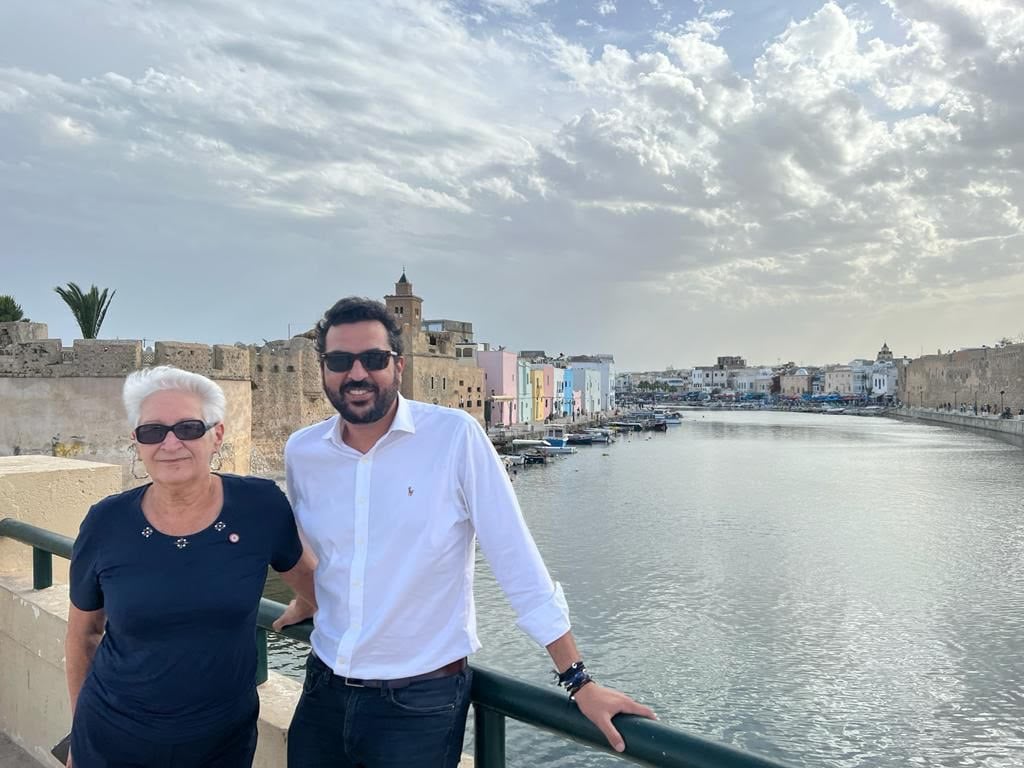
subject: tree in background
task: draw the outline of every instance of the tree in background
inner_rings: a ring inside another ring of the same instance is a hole
[[[23,312],[21,307],[11,295],[0,295],[0,322],[11,322],[18,321],[23,319]]]
[[[71,310],[79,326],[84,339],[96,339],[116,290],[112,292],[108,296],[108,289],[103,289],[101,293],[96,285],[92,285],[87,293],[83,293],[80,287],[75,282],[69,282],[66,287],[59,287],[54,288]]]

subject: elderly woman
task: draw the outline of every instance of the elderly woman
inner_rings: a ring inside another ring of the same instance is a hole
[[[74,546],[70,570],[70,606],[66,650],[66,670],[73,717],[70,760],[77,768],[251,766],[257,738],[256,648],[254,636],[258,607],[269,564],[302,598],[313,602],[312,558],[304,553],[287,497],[270,480],[217,473],[211,470],[224,436],[225,397],[218,384],[200,375],[164,366],[129,374],[123,392],[137,459],[143,464],[152,482],[99,501],[87,513]]]

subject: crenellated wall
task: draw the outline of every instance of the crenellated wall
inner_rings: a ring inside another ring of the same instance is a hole
[[[15,341],[0,350],[0,456],[41,455],[78,458],[121,466],[124,488],[146,481],[131,475],[130,426],[126,420],[120,396],[125,375],[144,366],[145,354],[140,340],[75,340],[71,349],[64,349],[60,339]],[[253,391],[250,379],[252,350],[247,347],[193,344],[177,342],[156,342],[148,364],[167,364],[206,375],[220,384],[227,400],[221,470],[242,474],[251,472]]]
[[[283,468],[283,446],[290,434],[296,430],[330,417],[335,411],[323,393],[318,356],[313,342],[307,338],[299,336],[286,341],[274,341],[253,350],[249,375],[252,387],[253,423],[252,448],[260,466],[254,466],[252,471],[275,472]]]

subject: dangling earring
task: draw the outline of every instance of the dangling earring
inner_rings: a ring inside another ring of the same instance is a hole
[[[223,463],[223,459],[219,449],[217,449],[211,458],[210,469],[212,472],[216,472],[220,470]]]
[[[138,454],[137,449],[133,444],[131,451],[132,456],[131,459],[130,471],[133,477],[138,480],[148,479],[149,475],[148,471],[146,471],[141,475],[137,474],[136,464],[138,459]]]

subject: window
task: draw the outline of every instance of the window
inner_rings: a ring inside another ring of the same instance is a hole
[[[481,407],[482,405],[482,401],[478,399],[476,403],[477,407]]]
[[[464,386],[464,380],[459,380],[459,387]]]
[[[432,375],[430,378],[430,387],[432,391],[435,387],[435,379]]]
[[[446,390],[446,377],[443,377],[442,380],[442,389],[443,391]]]

